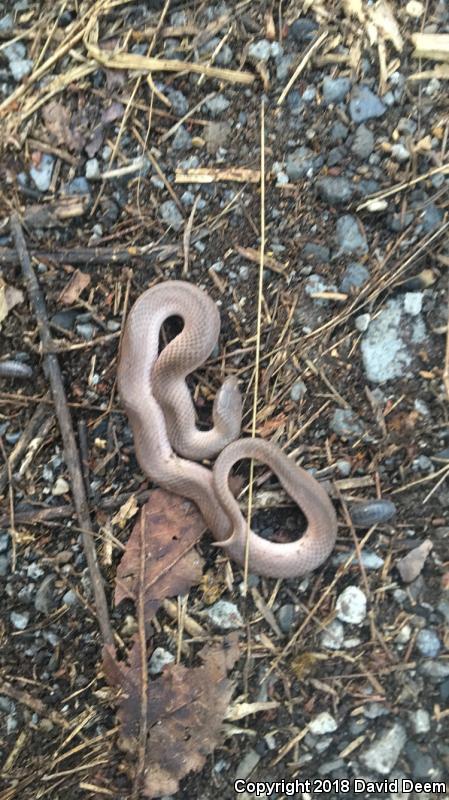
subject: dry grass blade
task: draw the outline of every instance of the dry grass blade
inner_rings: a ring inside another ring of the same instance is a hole
[[[210,183],[224,181],[258,183],[260,180],[260,171],[248,168],[236,167],[220,168],[207,167],[203,168],[176,169],[176,183]]]
[[[430,59],[437,61],[449,62],[449,34],[419,33],[414,33],[411,38],[415,48],[413,55],[416,58]]]

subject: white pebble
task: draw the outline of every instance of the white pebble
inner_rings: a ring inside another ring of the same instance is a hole
[[[52,495],[59,496],[67,493],[70,489],[68,482],[64,478],[58,477],[55,483],[52,488]]]
[[[313,718],[309,724],[309,729],[312,734],[321,735],[331,733],[337,730],[337,724],[333,716],[328,711],[323,711]]]
[[[337,598],[336,606],[337,616],[341,621],[353,624],[361,624],[365,618],[367,601],[365,595],[359,587],[355,586],[348,586]]]

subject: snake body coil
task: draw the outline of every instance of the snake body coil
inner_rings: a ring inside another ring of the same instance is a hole
[[[309,523],[301,540],[279,545],[264,539],[249,531],[249,568],[252,573],[281,578],[297,577],[314,569],[328,557],[334,546],[337,527],[335,511],[327,494],[317,481],[273,444],[260,439],[238,439],[241,423],[241,399],[235,378],[227,378],[214,401],[213,413],[214,427],[204,433],[196,428],[194,407],[185,379],[207,359],[217,342],[220,326],[218,309],[205,292],[184,281],[167,281],[148,290],[139,297],[128,316],[122,342],[118,371],[118,382],[121,398],[133,431],[137,460],[150,479],[166,489],[188,498],[196,503],[215,539],[236,562],[244,564],[247,524],[228,486],[229,472],[239,459],[253,458],[266,463],[278,477],[281,484],[302,510]],[[165,320],[174,316],[183,318],[183,329],[158,355],[160,330]],[[195,462],[218,455],[213,471]]]

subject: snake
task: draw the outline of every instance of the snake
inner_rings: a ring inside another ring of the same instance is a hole
[[[118,391],[132,431],[136,458],[141,468],[150,480],[164,489],[193,501],[199,509],[217,545],[240,566],[247,563],[250,573],[273,578],[294,578],[311,572],[327,559],[334,547],[337,530],[335,509],[325,489],[313,476],[285,454],[275,443],[256,437],[239,438],[242,418],[242,399],[236,376],[230,375],[224,380],[213,402],[212,415],[213,426],[208,430],[198,429],[196,410],[186,379],[206,361],[217,346],[220,330],[220,313],[212,298],[200,287],[183,280],[166,280],[149,288],[138,297],[128,314],[122,334],[117,373]],[[229,485],[230,470],[242,459],[253,459],[268,466],[305,516],[307,525],[303,535],[293,542],[275,542],[261,537],[250,528]],[[182,330],[160,350],[161,327],[171,317],[181,318]],[[212,469],[199,462],[215,459]]]

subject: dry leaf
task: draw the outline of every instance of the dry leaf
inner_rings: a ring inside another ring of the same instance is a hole
[[[425,539],[422,544],[412,550],[404,557],[397,561],[396,565],[403,581],[408,583],[414,580],[418,577],[422,570],[427,557],[433,548],[433,542],[429,539]]]
[[[369,18],[377,30],[378,36],[386,41],[391,41],[398,53],[402,51],[404,42],[392,9],[388,0],[378,0],[374,7],[368,9]]]
[[[76,269],[73,273],[68,283],[60,294],[58,300],[64,305],[71,306],[76,302],[83,291],[91,283],[91,276],[88,274]]]
[[[131,519],[138,512],[139,508],[137,503],[136,496],[133,494],[119,509],[117,513],[114,516],[111,521],[112,525],[118,525],[122,529],[124,528],[129,519]]]
[[[127,543],[125,552],[117,570],[115,593],[116,606],[126,597],[136,601],[139,578],[143,566],[145,620],[147,625],[165,598],[187,593],[191,586],[200,583],[202,575],[202,559],[193,548],[205,530],[205,524],[201,515],[193,504],[179,496],[158,489],[151,492],[149,499],[142,509],[138,520]],[[144,553],[141,546],[141,525],[144,533]]]
[[[53,101],[44,106],[42,113],[45,126],[52,140],[58,145],[63,145],[69,149],[77,152],[81,151],[84,145],[84,139],[79,130],[72,130],[71,123],[71,115],[68,109],[61,103],[57,101]]]
[[[24,296],[22,291],[6,284],[2,278],[0,278],[0,324],[7,316],[10,311],[17,305],[23,302]]]
[[[208,754],[213,751],[220,739],[222,722],[234,689],[227,677],[239,656],[238,637],[232,633],[221,642],[208,645],[198,653],[203,663],[200,667],[188,668],[182,665],[167,665],[161,677],[149,681],[145,713],[151,744],[147,751],[144,772],[144,796],[151,798],[176,793],[180,780],[191,771],[201,769]],[[134,752],[140,733],[140,722],[142,718],[141,691],[141,652],[137,641],[131,652],[129,664],[118,662],[111,647],[105,647],[103,651],[105,674],[109,682],[122,690],[118,715],[121,724],[120,741],[122,748],[129,752]]]

